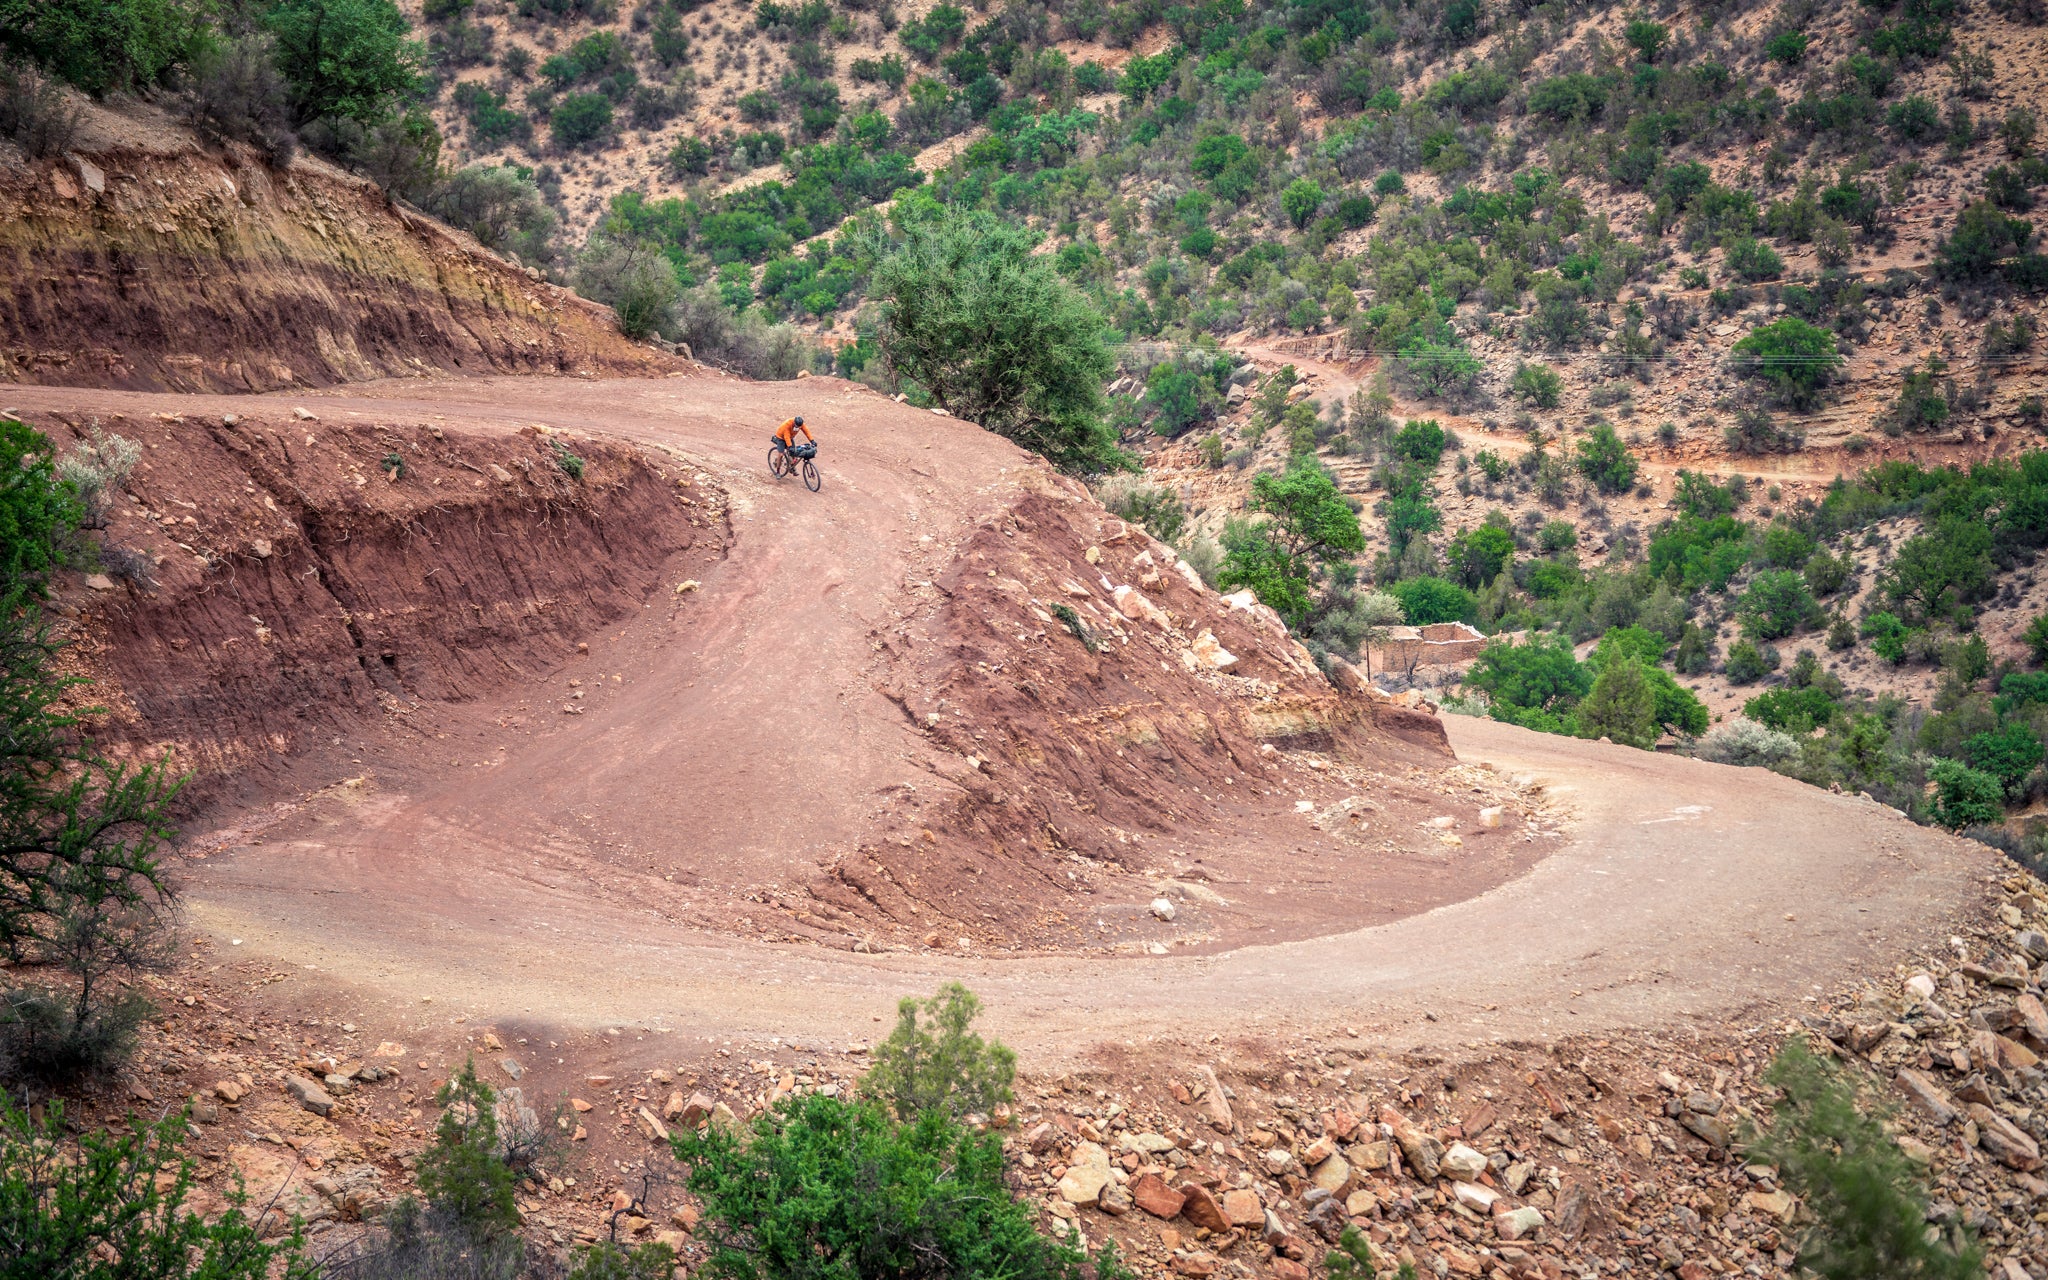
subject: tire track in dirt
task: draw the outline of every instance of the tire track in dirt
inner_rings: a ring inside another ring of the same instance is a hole
[[[864,1037],[897,996],[960,977],[984,995],[994,1029],[1022,1049],[1058,1057],[1106,1040],[1352,1027],[1399,1046],[1696,1023],[1787,1005],[1933,939],[1979,899],[1998,862],[1990,851],[1911,824],[1872,802],[1820,792],[1785,778],[1456,718],[1448,724],[1460,756],[1542,789],[1573,816],[1554,853],[1506,884],[1457,886],[1461,865],[1445,864],[1448,902],[1389,924],[1196,956],[858,954],[737,939],[701,928],[640,866],[662,832],[689,839],[726,873],[773,891],[859,827],[889,787],[926,781],[930,746],[867,677],[866,635],[898,605],[906,578],[926,582],[1030,463],[1013,447],[968,425],[911,412],[830,382],[772,386],[695,378],[646,383],[495,380],[370,385],[319,397],[320,411],[510,427],[535,419],[687,451],[732,493],[734,546],[683,606],[650,608],[602,648],[628,714],[583,717],[543,735],[509,738],[492,728],[497,703],[451,719],[457,749],[503,762],[440,772],[391,760],[379,788],[288,833],[198,863],[187,898],[192,923],[256,956],[318,967],[364,1012],[435,998],[437,1009],[579,1027],[627,1024],[807,1037]],[[821,430],[827,486],[816,498],[759,476],[767,425],[794,401]],[[22,388],[9,398],[26,408],[141,409],[164,398]],[[1227,838],[1289,849],[1279,803]],[[1336,783],[1289,761],[1278,771],[1295,794],[1336,800]],[[186,412],[248,411],[249,398],[179,398]],[[1314,892],[1274,876],[1273,896]],[[556,712],[528,690],[528,715]]]

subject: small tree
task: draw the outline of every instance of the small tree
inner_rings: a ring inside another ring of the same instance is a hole
[[[416,1175],[431,1212],[485,1244],[512,1236],[520,1222],[513,1191],[513,1173],[501,1157],[494,1090],[477,1076],[472,1058],[437,1092],[436,1101],[444,1109],[437,1123],[434,1143],[419,1157]]]
[[[1466,588],[1477,589],[1490,585],[1511,562],[1515,548],[1512,532],[1490,520],[1473,528],[1462,531],[1452,538],[1446,553],[1446,559],[1454,575]]]
[[[1928,771],[1936,789],[1931,806],[1931,814],[1939,825],[1955,830],[1996,823],[2003,819],[2004,786],[1996,776],[1950,759],[1936,759]]]
[[[1813,1054],[1801,1036],[1786,1042],[1764,1078],[1783,1092],[1768,1130],[1752,1135],[1751,1157],[1776,1166],[1786,1187],[1801,1197],[1812,1219],[1798,1234],[1798,1265],[1823,1280],[1868,1280],[1873,1277],[1915,1277],[1921,1280],[1979,1280],[1984,1268],[1973,1242],[1955,1248],[1928,1240],[1926,1191],[1917,1172],[1885,1127],[1886,1106],[1859,1097],[1858,1081],[1845,1070]]]
[[[179,1113],[152,1125],[131,1119],[129,1137],[90,1130],[73,1141],[59,1101],[38,1121],[0,1090],[0,1250],[5,1252],[0,1272],[10,1277],[133,1277],[151,1280],[311,1280],[319,1272],[301,1253],[305,1237],[296,1229],[269,1243],[245,1214],[246,1198],[236,1190],[225,1211],[210,1219],[186,1207],[196,1168],[178,1152],[188,1121]]]
[[[1477,603],[1471,592],[1441,578],[1425,575],[1396,581],[1386,590],[1400,602],[1406,621],[1411,625],[1420,626],[1471,619],[1476,616]]]
[[[1618,494],[1627,492],[1634,484],[1638,463],[1632,452],[1609,424],[1599,423],[1577,444],[1577,469],[1603,494]]]
[[[1580,737],[1606,737],[1615,742],[1644,749],[1653,747],[1660,733],[1656,715],[1656,697],[1640,663],[1629,656],[1607,663],[1578,709],[1576,716]]]
[[[1296,230],[1304,229],[1323,204],[1326,194],[1321,186],[1306,176],[1294,180],[1283,192],[1281,198],[1282,210]]]
[[[1106,322],[1093,305],[1059,274],[1049,258],[1033,254],[1034,238],[1023,227],[988,215],[943,208],[912,218],[899,245],[871,239],[865,249],[875,260],[869,292],[880,304],[880,347],[892,370],[926,388],[940,406],[1039,453],[1064,470],[1084,473],[1131,468],[1103,417],[1103,384],[1115,367],[1104,341]]]
[[[1810,409],[1818,403],[1821,390],[1842,362],[1834,335],[1792,315],[1758,328],[1733,345],[1736,371],[1765,383],[1775,401],[1800,410]]]
[[[1814,621],[1819,615],[1819,609],[1801,573],[1795,570],[1767,570],[1756,576],[1740,601],[1739,614],[1745,636],[1752,640],[1767,641],[1785,637]]]
[[[1561,400],[1562,379],[1553,368],[1540,364],[1518,363],[1511,377],[1510,390],[1515,400],[1535,408],[1552,409],[1557,407]]]
[[[28,987],[9,990],[0,1011],[0,1048],[20,1073],[58,1080],[111,1067],[125,1057],[149,1002],[120,986],[120,980],[159,961],[173,895],[156,851],[172,835],[167,811],[180,785],[161,762],[139,767],[102,756],[80,727],[86,714],[64,705],[83,681],[56,673],[59,644],[49,635],[22,584],[0,588],[0,947],[11,960],[55,965],[70,973],[76,985],[68,991]]]
[[[620,226],[594,236],[579,258],[574,281],[579,294],[613,308],[621,334],[636,340],[674,328],[674,314],[681,292],[673,264],[654,243],[639,238]]]
[[[348,119],[366,127],[380,123],[393,113],[396,104],[415,93],[426,54],[418,42],[408,39],[410,27],[393,0],[281,0],[268,8],[267,23],[276,40],[277,62],[290,86],[296,125],[329,118]]]
[[[899,1119],[910,1121],[927,1112],[939,1112],[956,1119],[971,1113],[987,1114],[1010,1099],[1015,1070],[1015,1053],[999,1043],[986,1042],[970,1029],[981,1003],[967,988],[957,982],[944,985],[932,999],[905,998],[899,1005],[899,1022],[890,1036],[876,1048],[873,1064],[863,1081],[863,1091],[887,1104]]]
[[[1901,611],[1927,619],[1938,619],[1990,589],[1992,533],[1982,520],[1953,515],[1942,518],[1932,529],[1903,542],[1879,576],[1879,586],[1892,603],[1903,607]]]
[[[1328,473],[1312,454],[1297,455],[1282,476],[1261,475],[1253,479],[1251,509],[1268,517],[1265,521],[1225,530],[1226,557],[1219,573],[1219,585],[1227,589],[1250,586],[1263,602],[1279,611],[1295,627],[1307,617],[1309,587],[1325,560],[1364,549],[1364,537],[1356,516]]]

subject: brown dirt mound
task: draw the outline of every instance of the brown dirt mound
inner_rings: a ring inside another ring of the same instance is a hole
[[[1390,766],[1440,768],[1449,746],[1436,719],[1335,691],[1267,611],[1232,608],[1177,565],[1175,552],[1060,484],[1044,484],[979,522],[944,575],[915,589],[921,606],[870,641],[888,662],[885,693],[936,751],[936,784],[900,794],[898,826],[832,866],[813,896],[859,919],[950,939],[958,932],[1072,942],[1079,932],[1066,911],[1045,915],[1046,890],[1062,899],[1079,869],[1117,875],[1166,873],[1166,857],[1186,867],[1222,855],[1234,879],[1256,874],[1211,836],[1254,821],[1270,758],[1279,747]],[[1189,644],[1205,632],[1236,659],[1227,672],[1209,671]],[[1148,603],[1118,609],[1133,589]],[[1128,920],[1131,933],[1153,935],[1142,920]],[[1070,608],[1080,636],[1057,613]]]
[[[306,421],[274,408],[263,415],[109,417],[107,427],[144,445],[144,457],[104,530],[109,566],[133,566],[120,582],[105,576],[71,598],[88,638],[83,653],[120,695],[104,736],[149,755],[167,749],[197,774],[195,798],[223,787],[246,799],[277,789],[275,774],[321,734],[348,733],[383,714],[408,717],[432,703],[464,702],[543,673],[573,654],[578,641],[640,607],[666,569],[718,558],[726,538],[719,490],[665,475],[636,449],[601,440],[544,436],[535,429],[486,435],[417,421]],[[61,444],[89,420],[80,414],[40,420]],[[556,458],[561,449],[583,460],[581,479],[572,478]]]

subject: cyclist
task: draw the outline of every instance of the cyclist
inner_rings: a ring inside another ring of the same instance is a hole
[[[779,426],[772,437],[777,448],[783,452],[792,470],[795,464],[796,434],[801,432],[807,442],[815,445],[815,438],[805,426],[803,417],[800,415],[792,417]]]

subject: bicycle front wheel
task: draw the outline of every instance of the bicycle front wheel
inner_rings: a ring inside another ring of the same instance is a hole
[[[801,463],[801,475],[803,482],[810,491],[817,492],[821,489],[821,476],[818,470],[810,459],[806,458]]]
[[[771,475],[778,479],[787,473],[790,465],[787,457],[781,449],[771,449],[769,455],[769,468]]]

